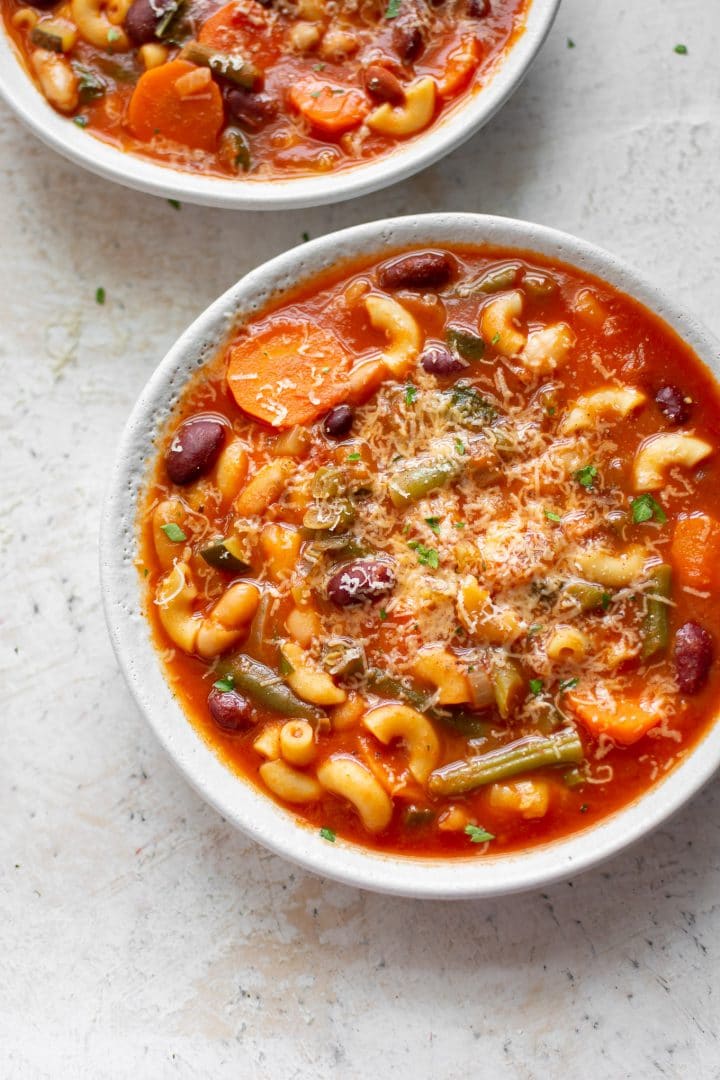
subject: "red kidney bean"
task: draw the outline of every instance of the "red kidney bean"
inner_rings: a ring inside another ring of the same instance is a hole
[[[431,344],[424,349],[419,362],[427,373],[441,376],[453,374],[461,371],[467,366],[460,357],[455,355],[442,344]]]
[[[165,458],[166,469],[171,482],[180,485],[189,484],[211,468],[218,456],[224,442],[226,427],[220,420],[210,417],[199,416],[188,419],[176,430]]]
[[[395,574],[391,565],[383,560],[364,558],[345,563],[327,582],[327,595],[329,600],[339,608],[367,601],[374,601],[388,594],[394,589],[396,582]]]
[[[208,707],[213,720],[223,731],[230,732],[241,731],[253,723],[253,711],[250,702],[236,690],[223,691],[213,686],[208,697]]]
[[[420,289],[430,289],[439,287],[447,283],[452,277],[455,271],[455,263],[448,254],[434,251],[426,251],[403,256],[381,267],[378,272],[378,283],[385,289],[413,288]]]
[[[693,621],[688,621],[677,630],[675,636],[675,661],[678,685],[683,694],[692,695],[698,693],[706,683],[713,657],[713,644],[711,635],[699,624]]]
[[[424,50],[425,43],[422,31],[418,23],[411,21],[398,22],[394,25],[392,37],[393,45],[401,59],[406,63],[414,62]]]
[[[690,415],[689,403],[685,400],[685,396],[678,387],[670,384],[660,387],[655,396],[655,401],[663,414],[672,425],[679,425],[686,423]]]
[[[161,18],[169,11],[177,7],[176,0],[134,0],[127,12],[124,22],[125,29],[133,42],[138,45],[149,43],[156,40],[156,29]]]
[[[477,18],[484,18],[491,13],[491,7],[490,0],[469,0],[467,7],[467,12],[470,17]]]
[[[364,78],[365,86],[368,93],[378,100],[395,104],[402,104],[405,99],[405,93],[402,84],[396,76],[386,68],[377,64],[372,64],[367,68]]]
[[[226,91],[225,98],[228,110],[233,119],[251,131],[257,131],[275,118],[278,112],[278,104],[276,100],[266,93],[260,92],[255,93],[240,87],[235,87]]]
[[[331,409],[325,417],[323,425],[324,430],[327,435],[332,438],[341,438],[349,432],[353,424],[354,414],[352,408],[346,404],[341,404]]]

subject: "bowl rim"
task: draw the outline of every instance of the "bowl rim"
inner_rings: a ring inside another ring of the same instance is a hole
[[[0,96],[41,141],[68,159],[99,176],[149,194],[207,206],[247,210],[276,210],[326,205],[365,195],[405,179],[434,163],[466,141],[496,113],[523,79],[553,25],[561,0],[531,0],[523,31],[500,59],[487,85],[464,99],[443,119],[390,153],[364,163],[325,175],[261,181],[243,181],[203,176],[157,164],[103,142],[56,112],[46,101],[29,76],[7,31],[0,26]]]
[[[313,872],[356,887],[414,898],[459,899],[488,897],[535,889],[583,872],[618,853],[669,818],[709,780],[720,764],[720,724],[711,725],[685,757],[644,795],[597,824],[554,842],[503,856],[428,858],[381,853],[338,839],[333,845],[225,766],[186,717],[171,692],[150,639],[149,623],[140,613],[140,577],[133,561],[136,553],[136,500],[152,458],[152,438],[164,423],[189,376],[209,358],[226,337],[240,310],[250,318],[280,291],[335,264],[339,252],[343,259],[377,255],[406,246],[503,246],[556,259],[602,279],[639,301],[666,322],[695,352],[716,379],[720,373],[720,343],[705,327],[620,259],[592,243],[548,227],[514,219],[463,213],[437,213],[380,220],[334,232],[282,253],[248,273],[205,310],[170,348],[142,391],[120,439],[104,505],[100,538],[100,563],[102,598],[111,639],[121,668],[136,701],[159,740],[191,785],[230,822],[262,845]]]

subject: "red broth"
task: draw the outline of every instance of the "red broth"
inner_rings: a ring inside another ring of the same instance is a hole
[[[448,0],[438,4],[417,0],[373,0],[360,9],[352,4],[325,5],[322,0],[302,0],[289,4],[236,0],[223,6],[215,0],[112,0],[102,7],[99,0],[29,6],[2,0],[4,23],[28,71],[53,106],[95,136],[123,150],[185,171],[216,176],[263,179],[330,172],[374,159],[427,130],[459,102],[482,88],[523,29],[528,0]]]
[[[649,310],[597,279],[534,254],[492,249],[455,249],[345,265],[308,283],[241,328],[186,389],[160,441],[151,485],[140,509],[145,607],[168,679],[192,723],[241,782],[251,782],[311,827],[381,851],[440,856],[512,852],[564,837],[604,819],[651,789],[695,744],[716,717],[720,682],[716,660],[720,529],[720,402],[716,383],[689,347]],[[179,425],[200,416],[210,423],[202,438]],[[267,698],[268,686],[281,694],[280,711]],[[234,561],[217,561],[219,540]]]

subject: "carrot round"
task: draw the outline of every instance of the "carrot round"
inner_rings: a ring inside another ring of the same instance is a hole
[[[268,12],[255,0],[232,0],[203,23],[198,36],[199,42],[223,52],[239,52],[255,63],[265,67],[271,66],[280,55],[282,43],[282,32],[271,22]]]
[[[278,320],[229,348],[227,381],[236,402],[246,413],[276,428],[284,428],[311,423],[349,394],[350,356],[334,335],[315,326]]]
[[[216,146],[219,133],[224,121],[224,114],[221,93],[211,78],[193,73],[207,71],[183,60],[175,60],[144,72],[138,81],[129,104],[128,125],[133,135],[140,140],[150,142],[157,134],[193,149],[212,151]]]
[[[703,514],[682,519],[676,523],[671,546],[671,555],[679,583],[700,590],[712,590],[720,578],[720,522],[710,516]]]
[[[369,110],[369,102],[363,93],[358,90],[316,79],[310,78],[293,85],[288,92],[288,100],[308,121],[316,129],[326,135],[336,137],[360,124]]]

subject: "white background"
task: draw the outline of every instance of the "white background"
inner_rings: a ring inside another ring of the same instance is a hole
[[[571,231],[615,250],[720,331],[720,65],[717,60],[720,8],[710,0],[566,0],[553,32],[525,83],[489,126],[450,158],[409,182],[347,205],[258,216],[168,204],[88,176],[35,142],[4,108],[0,133],[0,489],[2,726],[0,732],[0,1073],[4,1077],[152,1078],[227,1077],[300,1080],[328,1077],[459,1078],[720,1078],[718,983],[720,951],[720,799],[711,786],[666,828],[596,872],[539,893],[492,902],[423,903],[366,894],[307,875],[244,840],[198,799],[164,757],[125,688],[106,637],[98,589],[96,540],[103,489],[121,427],[147,376],[182,329],[217,295],[252,266],[310,235],[381,216],[438,209],[477,210],[524,217]],[[94,303],[97,286],[107,289],[105,306]]]

